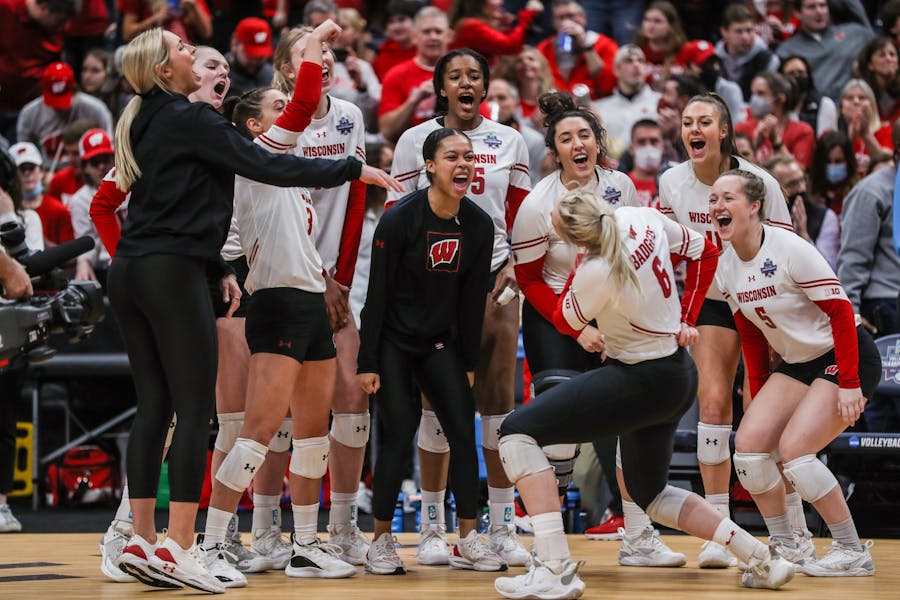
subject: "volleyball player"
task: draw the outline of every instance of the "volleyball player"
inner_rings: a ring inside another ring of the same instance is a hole
[[[767,201],[764,182],[752,172],[729,169],[715,182],[710,197],[710,212],[721,239],[731,245],[721,256],[716,281],[734,314],[744,354],[753,399],[742,420],[736,436],[735,469],[743,486],[752,494],[769,530],[771,543],[783,557],[794,562],[804,574],[815,576],[871,576],[875,569],[867,544],[862,544],[836,477],[815,455],[858,418],[881,377],[881,358],[869,333],[861,325],[836,275],[815,247],[796,236],[763,223],[761,216]],[[824,556],[816,561],[806,556],[788,518],[783,481],[776,462],[782,462],[785,475],[803,499],[811,503],[829,527],[834,541]],[[781,364],[770,373],[768,355],[769,344],[782,358]]]
[[[696,341],[698,333],[694,325],[703,297],[714,275],[718,249],[699,234],[665,218],[654,209],[627,207],[617,209],[593,194],[576,191],[562,198],[551,216],[559,237],[586,251],[567,282],[553,315],[555,327],[573,334],[596,319],[607,364],[602,368],[591,370],[553,388],[513,412],[501,427],[500,451],[505,469],[518,488],[535,527],[535,558],[528,574],[495,580],[496,591],[509,598],[541,598],[547,600],[580,597],[585,586],[576,573],[581,563],[571,561],[559,507],[555,475],[541,447],[545,445],[583,442],[618,435],[623,476],[636,503],[656,522],[729,545],[748,565],[753,578],[743,583],[755,587],[780,587],[794,576],[793,566],[696,495],[667,483],[674,436],[680,418],[694,400],[698,373],[685,347]],[[684,294],[679,304],[670,253],[688,261]]]
[[[386,207],[405,194],[428,186],[422,151],[424,141],[431,132],[444,126],[465,130],[473,146],[475,162],[472,184],[467,196],[491,216],[494,226],[491,268],[491,288],[485,298],[485,318],[474,389],[477,408],[482,418],[482,443],[487,472],[491,528],[489,534],[492,546],[510,565],[525,565],[529,555],[515,534],[514,517],[514,489],[503,471],[497,451],[497,433],[504,417],[514,408],[514,381],[519,315],[518,288],[509,255],[509,233],[520,205],[531,188],[528,170],[529,158],[524,140],[516,130],[480,116],[479,108],[489,86],[490,73],[485,58],[469,49],[457,49],[446,54],[436,63],[433,80],[439,116],[404,132],[395,149],[392,173],[405,188],[402,194],[388,193]],[[422,520],[418,559],[423,564],[447,564],[451,559],[447,548],[444,506],[449,446],[441,432],[446,429],[437,419],[426,394],[418,437],[422,491]]]
[[[721,173],[733,167],[755,172],[765,182],[766,198],[762,216],[769,225],[792,230],[790,215],[779,184],[771,175],[737,155],[734,144],[732,117],[724,101],[715,93],[694,96],[682,111],[681,137],[690,159],[666,171],[661,177],[659,185],[660,210],[679,223],[702,234],[721,249],[727,245],[720,238],[708,210],[711,187]],[[699,373],[698,397],[700,411],[697,454],[707,500],[725,516],[729,516],[730,450],[729,443],[732,426],[732,391],[740,353],[740,343],[731,313],[719,290],[712,288],[702,308],[697,323],[700,338],[691,350]],[[714,541],[704,544],[698,558],[700,568],[720,568],[737,565],[735,557]],[[813,555],[815,551],[805,521],[800,496],[792,493],[788,497],[793,528],[804,537],[804,548]]]

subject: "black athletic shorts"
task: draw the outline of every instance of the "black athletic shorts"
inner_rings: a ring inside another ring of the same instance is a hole
[[[227,262],[235,271],[237,282],[242,293],[241,301],[239,306],[232,317],[246,317],[247,311],[251,301],[251,296],[244,287],[247,276],[249,272],[249,267],[245,256],[242,255],[237,259]],[[231,304],[222,301],[221,289],[219,287],[219,281],[210,281],[209,286],[215,315],[216,319],[225,317]]]
[[[859,350],[859,376],[862,394],[867,398],[871,398],[882,375],[882,366],[880,354],[871,336],[862,326],[857,326],[857,335]],[[781,373],[796,380],[809,385],[816,379],[823,379],[838,384],[838,370],[833,349],[821,356],[803,363],[789,364],[783,361],[775,370],[776,373]]]
[[[701,307],[696,324],[697,326],[706,325],[717,326],[734,330],[737,330],[731,309],[726,301],[705,299]]]
[[[247,341],[251,354],[270,353],[288,356],[302,363],[307,360],[315,361],[334,358],[336,353],[333,341],[333,332],[327,315],[324,295],[291,288],[269,288],[256,291],[247,313],[245,329]]]

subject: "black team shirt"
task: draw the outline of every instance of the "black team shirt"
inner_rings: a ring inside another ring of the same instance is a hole
[[[486,297],[488,290],[493,242],[493,226],[491,218],[470,199],[463,197],[457,218],[443,219],[434,214],[429,205],[426,189],[416,191],[397,202],[383,215],[374,233],[368,292],[361,318],[361,344],[358,361],[358,373],[379,373],[378,356],[382,335],[410,352],[425,352],[455,340],[467,371],[474,370],[479,348]]]

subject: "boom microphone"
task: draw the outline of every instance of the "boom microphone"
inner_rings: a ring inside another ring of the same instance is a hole
[[[27,256],[16,258],[23,266],[30,277],[35,277],[45,274],[54,268],[87,252],[94,248],[95,242],[91,237],[83,236],[47,249],[43,251],[39,251]]]

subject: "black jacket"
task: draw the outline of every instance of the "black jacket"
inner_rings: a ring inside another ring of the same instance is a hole
[[[156,253],[175,254],[198,257],[217,262],[229,228],[232,213],[235,173],[256,181],[279,186],[333,187],[359,177],[363,164],[355,159],[332,160],[302,158],[285,154],[272,154],[241,135],[232,124],[205,103],[191,103],[185,96],[157,91],[145,97],[131,128],[132,150],[142,173],[132,186],[128,215],[117,250],[117,256],[133,257]]]

